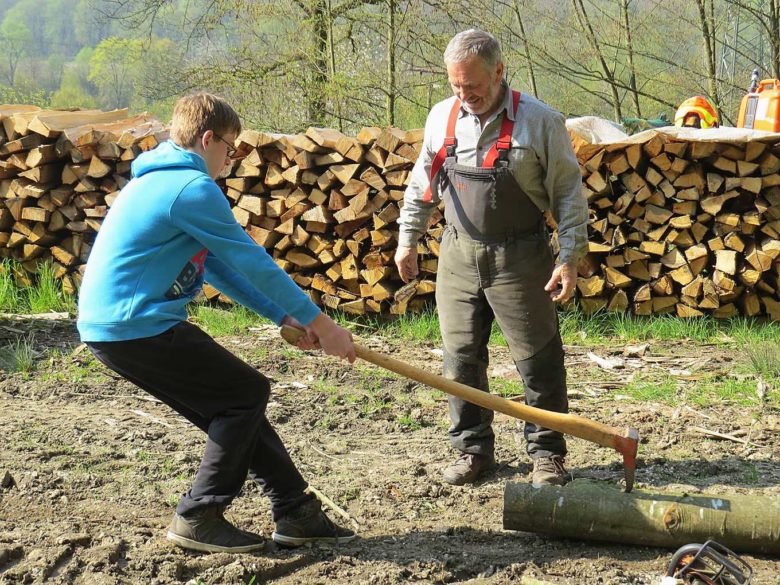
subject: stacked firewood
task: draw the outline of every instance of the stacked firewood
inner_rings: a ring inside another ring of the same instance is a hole
[[[29,275],[36,272],[41,261],[51,262],[56,276],[63,280],[64,289],[70,293],[76,293],[91,245],[112,201],[129,179],[131,161],[141,152],[152,148],[168,137],[164,125],[147,114],[128,118],[127,109],[104,112],[97,110],[75,111],[48,111],[32,106],[0,106],[0,257],[17,259],[24,269],[16,274],[16,278],[29,285]]]
[[[717,143],[659,134],[641,143],[576,146],[590,211],[588,255],[579,267],[578,302],[585,311],[610,310],[640,314],[673,313],[681,317],[746,315],[780,317],[780,145],[770,142]],[[419,246],[421,277],[404,286],[392,261],[397,244],[397,222],[410,172],[422,146],[422,130],[368,127],[353,137],[334,130],[313,127],[298,135],[279,135],[247,130],[237,139],[238,155],[229,178],[219,181],[240,224],[319,305],[352,313],[399,313],[418,309],[432,299],[443,220],[441,209],[435,211]],[[0,256],[16,259],[32,274],[42,260],[51,262],[67,291],[76,292],[96,232],[120,189],[129,181],[131,160],[168,137],[165,125],[145,114],[129,118],[126,111],[46,111],[30,106],[0,106]],[[219,292],[206,286],[207,298],[219,297]]]
[[[731,143],[680,141],[658,134],[645,143],[584,148],[579,153],[584,192],[590,207],[589,254],[581,266],[577,285],[580,305],[589,312],[604,308],[617,311],[630,310],[637,315],[673,313],[681,317],[696,317],[709,314],[719,317],[768,315],[780,319],[780,146],[758,141]]]
[[[421,307],[435,290],[434,275],[437,267],[438,239],[442,230],[442,214],[437,210],[429,223],[431,228],[419,246],[421,278],[404,287],[392,260],[397,244],[399,209],[411,170],[422,146],[422,130],[406,131],[395,128],[365,128],[353,138],[334,130],[313,127],[299,135],[275,135],[252,131],[244,131],[237,141],[241,158],[224,184],[226,194],[232,202],[235,217],[257,243],[267,248],[276,261],[318,304],[356,314],[387,312],[400,313]],[[217,291],[207,289],[207,296],[217,296]]]

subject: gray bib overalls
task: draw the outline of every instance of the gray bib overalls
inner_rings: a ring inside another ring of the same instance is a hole
[[[563,353],[555,307],[544,287],[551,275],[554,264],[542,213],[519,186],[508,165],[513,122],[505,115],[499,139],[480,167],[458,164],[453,111],[437,179],[444,204],[447,226],[442,238],[437,274],[436,298],[444,347],[444,376],[487,391],[488,343],[493,319],[497,319],[526,388],[526,402],[532,406],[560,412],[568,411]],[[453,446],[464,453],[493,454],[492,411],[455,398],[449,397],[451,424],[449,432]],[[528,453],[533,457],[566,454],[566,447],[562,434],[526,423],[525,432]],[[514,104],[516,115],[519,97],[517,93]]]

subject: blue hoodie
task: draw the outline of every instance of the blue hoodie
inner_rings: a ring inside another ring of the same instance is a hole
[[[205,280],[238,302],[279,324],[289,314],[306,326],[321,312],[262,247],[256,244],[235,220],[226,197],[208,174],[205,159],[168,141],[137,158],[132,165],[133,178],[120,193],[102,225],[90,254],[79,294],[79,313],[77,325],[82,340],[90,342],[129,340],[157,335],[187,319],[186,304],[198,294]]]

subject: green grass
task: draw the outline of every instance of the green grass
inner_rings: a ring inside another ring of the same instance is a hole
[[[271,321],[240,305],[235,305],[228,308],[216,307],[203,304],[196,304],[189,307],[190,318],[213,337],[244,334],[250,327],[271,324]]]
[[[142,450],[138,450],[135,454],[135,457],[138,461],[147,462],[151,460],[152,458],[151,454],[145,450],[141,449]]]
[[[725,322],[722,330],[722,335],[728,340],[732,339],[738,343],[745,344],[763,342],[780,343],[780,322],[763,322],[753,319],[738,317],[726,322]]]
[[[780,323],[763,321],[741,317],[725,320],[720,320],[710,317],[695,319],[681,319],[671,315],[661,315],[645,317],[621,313],[598,312],[589,316],[577,309],[559,313],[561,334],[565,343],[571,345],[593,346],[616,340],[627,342],[638,342],[651,340],[666,341],[683,341],[688,340],[703,343],[728,343],[735,342],[743,344],[760,341],[780,342]]]
[[[335,405],[339,403],[341,399],[339,387],[332,383],[324,379],[317,379],[312,385],[313,389],[328,396],[327,401],[328,405]]]
[[[12,274],[8,263],[7,262],[0,265],[0,310],[4,312],[16,312],[21,305],[21,300],[20,298],[22,290],[18,288]]]
[[[680,319],[671,315],[640,317],[622,313],[599,312],[591,316],[575,308],[559,312],[560,328],[564,343],[571,345],[594,346],[619,340],[627,343],[654,340],[688,340],[704,343],[735,343],[741,347],[762,342],[780,344],[780,322],[775,323],[754,319],[739,317],[728,320],[719,320],[709,317],[694,319]],[[74,297],[64,294],[60,281],[55,278],[51,264],[45,262],[40,264],[33,286],[20,286],[13,275],[25,273],[20,264],[11,260],[3,260],[0,264],[0,312],[22,313],[66,312],[76,313],[76,302]],[[423,311],[397,317],[375,316],[356,317],[337,311],[328,312],[339,324],[361,333],[378,334],[421,343],[442,344],[438,316],[434,306]],[[236,335],[243,333],[249,328],[271,323],[270,321],[239,305],[224,308],[197,303],[190,308],[190,317],[213,336]],[[489,342],[496,346],[506,346],[506,340],[494,322]]]
[[[326,414],[317,422],[317,426],[325,430],[329,431],[335,428],[336,422],[335,418],[330,414]]]
[[[742,481],[749,485],[753,485],[759,483],[760,479],[759,471],[755,464],[748,462],[744,462],[744,470],[742,476]]]
[[[410,314],[396,320],[390,328],[392,333],[404,339],[421,342],[430,342],[441,343],[441,334],[439,324],[438,315],[431,310],[427,310],[417,314]]]
[[[84,351],[77,357],[56,349],[47,351],[45,362],[43,359],[39,364],[36,372],[42,381],[52,381],[70,384],[98,384],[111,380],[106,374],[106,368],[88,351]]]
[[[649,317],[643,317],[622,313],[599,312],[590,316],[577,309],[559,313],[561,334],[565,344],[589,346],[599,345],[611,340],[617,339],[627,342],[638,342],[650,340],[691,340],[701,342],[709,342],[717,339],[723,324],[711,318],[683,320],[669,315],[661,315]]]
[[[37,355],[33,347],[33,338],[31,334],[29,337],[18,337],[12,342],[0,347],[0,368],[9,372],[15,372],[28,373],[33,371],[35,367],[35,359]]]
[[[671,315],[660,315],[645,317],[621,313],[600,312],[588,315],[576,308],[559,311],[560,332],[566,345],[597,346],[617,340],[628,343],[653,340],[662,341],[693,341],[701,343],[727,344],[731,343],[744,344],[762,341],[780,343],[780,322],[771,322],[741,317],[725,320],[720,320],[710,317],[695,319],[681,319]],[[434,307],[418,313],[389,318],[347,316],[337,311],[329,313],[340,324],[358,333],[377,334],[415,342],[438,344],[442,342],[438,317]],[[496,346],[507,346],[506,339],[494,321],[489,344]]]
[[[653,402],[676,406],[682,404],[687,404],[699,407],[705,407],[717,404],[723,405],[727,404],[748,407],[756,407],[760,405],[756,389],[757,381],[753,376],[736,374],[732,376],[717,373],[695,380],[682,380],[665,373],[657,375],[650,373],[643,373],[637,376],[621,390],[616,392],[638,402]],[[770,397],[771,404],[776,406],[780,401],[775,397]]]
[[[686,393],[687,401],[700,407],[718,403],[725,404],[732,404],[749,407],[758,405],[758,399],[756,391],[757,380],[751,378],[741,379],[727,377],[729,378],[715,378],[710,381],[698,385]]]
[[[767,381],[780,379],[780,348],[776,343],[761,341],[757,342],[744,344],[743,348],[749,362],[750,367],[754,375]]]
[[[51,264],[47,263],[40,263],[37,276],[36,285],[27,289],[27,303],[31,313],[60,312],[76,313],[76,303],[74,297],[66,295],[63,291],[61,281],[56,278]]]
[[[370,392],[378,392],[386,385],[390,384],[392,380],[398,380],[404,378],[398,374],[385,370],[374,365],[365,365],[358,363],[353,367],[360,379],[360,387]]]
[[[410,414],[404,414],[396,417],[396,422],[402,427],[406,430],[415,431],[421,429],[424,425],[422,422],[416,419]]]
[[[667,375],[654,378],[645,375],[630,382],[623,393],[636,400],[658,401],[673,404],[684,401],[700,405],[716,402],[727,402],[746,406],[759,404],[755,386],[759,378],[770,386],[769,403],[776,404],[780,387],[780,323],[739,317],[728,320],[719,320],[709,317],[685,320],[669,315],[646,317],[604,312],[588,315],[576,309],[559,312],[561,334],[566,344],[589,347],[621,343],[627,344],[648,341],[689,341],[733,347],[740,358],[734,369],[742,372],[741,377],[713,376],[696,383],[681,381]],[[32,287],[19,287],[14,276],[23,270],[19,264],[7,260],[0,263],[0,311],[14,313],[75,312],[75,299],[64,294],[50,264],[42,262]],[[337,312],[330,313],[340,324],[362,334],[373,334],[406,341],[438,345],[442,343],[438,316],[434,307],[418,313],[389,318],[375,316],[357,317]],[[197,303],[191,307],[190,317],[213,336],[239,335],[247,332],[249,328],[270,324],[268,320],[241,306],[217,307]],[[331,389],[329,400],[359,404],[364,415],[370,415],[386,408],[383,400],[375,396],[387,379],[387,375],[370,368],[359,368],[360,380],[357,392],[346,392],[340,397]],[[30,338],[20,337],[0,349],[0,366],[7,371],[30,372],[35,369],[36,354]],[[96,374],[92,367],[75,365],[58,372],[53,368],[43,374],[66,381],[82,381]],[[499,395],[511,397],[523,394],[522,383],[505,380],[492,380],[491,385]],[[505,346],[507,342],[495,322],[489,339],[492,346]],[[283,351],[285,357],[296,359],[302,354],[298,349],[285,347]],[[412,421],[403,420],[402,425],[410,426]]]
[[[374,316],[357,317],[345,314],[339,311],[329,311],[328,314],[340,325],[360,333],[368,332],[395,337],[415,342],[441,344],[442,340],[438,315],[434,308],[428,308],[418,313],[409,313],[402,316],[381,318]],[[506,341],[498,325],[494,321],[491,332],[490,344],[506,346]]]
[[[776,323],[741,317],[723,321],[708,317],[697,319],[680,319],[671,315],[640,317],[622,313],[599,312],[590,316],[575,308],[559,312],[560,329],[564,342],[569,345],[594,346],[618,340],[628,343],[652,340],[688,340],[704,343],[733,343],[745,345],[761,342],[780,344],[780,322]],[[41,263],[33,287],[19,286],[13,275],[24,272],[20,264],[6,259],[0,265],[0,311],[13,313],[76,312],[76,300],[63,292],[61,282],[54,277],[53,269],[49,263]],[[397,317],[375,316],[356,317],[337,311],[328,312],[340,324],[361,333],[377,334],[420,343],[442,344],[440,326],[435,307],[429,307],[423,311]],[[190,307],[190,317],[213,336],[236,335],[246,332],[250,327],[270,324],[270,321],[241,306],[217,307],[206,304],[197,304]],[[495,322],[489,339],[492,346],[506,346],[506,340]]]
[[[428,309],[418,313],[411,313],[398,317],[369,314],[361,316],[349,315],[337,310],[325,309],[326,314],[332,318],[336,323],[359,334],[377,334],[400,337],[404,339],[420,342],[429,341],[440,344],[441,340],[438,318],[434,310]]]
[[[516,380],[506,379],[498,377],[490,380],[490,388],[492,392],[494,392],[503,397],[510,398],[523,395],[524,393],[524,386],[521,380]]]
[[[64,293],[61,281],[56,278],[51,264],[47,262],[39,264],[38,272],[35,276],[33,286],[20,286],[13,274],[21,274],[24,270],[18,263],[5,259],[0,265],[0,312],[13,313],[32,313],[65,312],[76,313],[76,302],[75,298]]]
[[[621,393],[625,394],[638,401],[660,402],[674,405],[678,402],[677,387],[677,382],[672,376],[665,376],[658,378],[648,376],[635,376],[633,380],[627,385]]]
[[[359,408],[360,417],[369,418],[378,413],[392,409],[395,405],[388,398],[378,397],[371,395],[367,395],[364,399],[360,401]]]
[[[382,390],[389,378],[387,374],[375,368],[356,365],[355,368],[360,380],[354,385],[340,385],[328,379],[321,378],[313,382],[312,387],[315,391],[327,396],[326,401],[328,405],[345,405],[357,410],[361,418],[368,418],[377,413],[385,411],[406,400],[399,394],[390,399]]]

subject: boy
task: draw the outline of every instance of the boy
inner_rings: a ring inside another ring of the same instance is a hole
[[[230,162],[241,126],[237,113],[221,98],[203,93],[181,98],[174,108],[170,140],[139,156],[132,164],[133,177],[119,195],[101,227],[89,258],[79,296],[78,329],[82,339],[102,363],[165,403],[208,434],[204,455],[191,488],[181,497],[166,537],[183,548],[212,552],[250,552],[264,547],[262,537],[235,528],[222,515],[249,475],[270,498],[276,529],[271,538],[282,545],[295,546],[316,541],[343,543],[354,539],[354,532],[335,525],[322,511],[319,500],[304,491],[308,487],[264,413],[271,389],[267,378],[216,343],[213,339],[187,320],[185,305],[197,295],[205,279],[238,302],[279,324],[289,324],[307,330],[299,346],[308,350],[320,345],[325,352],[354,362],[355,352],[350,333],[321,312],[263,249],[246,234],[234,218],[225,197],[214,181]]]

